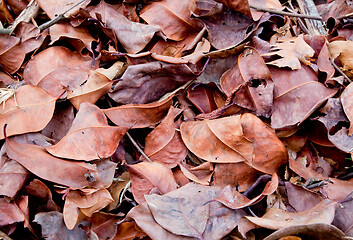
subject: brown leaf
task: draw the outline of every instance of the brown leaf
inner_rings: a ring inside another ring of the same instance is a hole
[[[289,182],[285,182],[285,185],[289,204],[298,212],[300,212],[308,210],[312,208],[318,204],[319,202],[323,200],[323,196],[319,194],[302,187],[297,185],[295,185]]]
[[[189,81],[196,79],[201,72],[194,72],[187,64],[173,64],[156,61],[147,63],[127,66],[128,67],[122,76],[120,81],[116,84],[113,91],[108,94],[115,102],[123,104],[129,104],[131,103],[136,104],[149,103],[158,100],[165,94],[174,90]]]
[[[90,51],[92,52],[92,41],[96,41],[89,32],[90,31],[86,28],[82,27],[73,27],[70,23],[66,22],[68,23],[57,23],[52,26],[49,28],[51,39],[51,43],[53,43],[61,39],[68,39],[72,40],[72,43],[77,51],[81,53],[84,48],[86,48]]]
[[[110,211],[112,210],[120,204],[120,195],[123,194],[123,190],[128,187],[130,186],[130,176],[128,172],[124,172],[122,175],[117,178],[117,182],[112,184],[112,185],[115,184],[111,190],[110,193],[114,201],[108,204],[110,205],[107,206],[107,210]]]
[[[15,202],[10,202],[6,199],[4,198],[0,198],[0,226],[5,226],[14,223],[18,222],[22,222],[25,220],[25,216],[21,209],[19,207]]]
[[[6,147],[7,153],[10,158],[15,160],[25,167],[28,170],[34,174],[44,179],[60,184],[74,188],[82,188],[86,186],[99,187],[105,186],[110,181],[105,179],[108,175],[111,183],[113,176],[111,176],[110,169],[115,168],[116,164],[108,161],[101,165],[105,169],[99,169],[99,165],[73,161],[65,160],[54,157],[45,151],[45,148],[30,144],[21,144],[16,142],[12,139],[6,139]]]
[[[68,89],[68,93],[67,97],[77,110],[78,109],[79,109],[80,104],[86,102],[92,103],[92,104],[96,103],[97,100],[109,91],[113,83],[113,82],[108,79],[107,77],[102,74],[101,74],[96,71],[90,71],[89,74],[87,81],[82,84],[81,83],[79,88],[76,88]]]
[[[312,223],[314,224],[299,225],[287,227],[276,231],[270,235],[263,240],[274,240],[281,239],[286,240],[285,236],[293,235],[300,236],[300,239],[304,239],[321,240],[326,239],[339,240],[343,240],[347,239],[345,234],[340,230],[336,227],[330,224],[320,223]]]
[[[115,124],[122,127],[142,128],[152,126],[160,122],[166,115],[172,103],[172,96],[161,101],[149,103],[150,104],[129,104],[121,106],[105,109],[103,111],[108,118]]]
[[[54,115],[50,121],[46,126],[41,132],[41,133],[49,138],[54,140],[57,142],[61,140],[67,133],[71,127],[72,123],[74,119],[74,109],[72,105],[70,103],[66,102],[66,103],[61,105],[57,104],[54,113]]]
[[[314,207],[306,211],[297,213],[293,213],[285,211],[280,209],[270,208],[261,218],[255,217],[250,217],[246,216],[247,219],[258,226],[274,230],[292,226],[299,225],[317,223],[323,223],[330,224],[333,220],[336,208],[339,203],[332,202],[328,200],[323,200],[318,204]]]
[[[0,42],[5,42],[0,47],[0,62],[2,69],[11,74],[12,74],[19,70],[27,54],[40,47],[44,40],[47,35],[47,30],[40,34],[40,30],[32,24],[24,22],[20,22],[13,31],[18,36],[22,37],[10,37],[2,34],[0,37]]]
[[[242,192],[246,190],[254,183],[261,173],[247,164],[243,162],[237,163],[228,163],[216,164],[213,177],[212,185],[217,186],[223,188],[229,185],[232,187],[237,187],[238,191]]]
[[[141,18],[145,20],[149,25],[155,25],[159,26],[167,37],[172,40],[178,41],[183,40],[186,36],[199,29],[198,22],[191,18],[191,13],[195,10],[196,6],[194,1],[189,0],[181,2],[176,2],[172,0],[164,0],[157,2],[153,2],[143,8],[141,12]]]
[[[93,214],[88,220],[92,223],[91,230],[93,232],[97,235],[99,239],[104,239],[109,240],[114,238],[114,237],[117,233],[119,231],[116,226],[118,221],[121,221],[121,217],[119,217],[115,214],[111,214],[102,212],[95,212],[97,213],[93,213]]]
[[[149,25],[131,21],[127,19],[124,15],[120,14],[117,8],[117,5],[113,5],[106,3],[103,1],[94,7],[89,9],[91,16],[96,18],[97,13],[103,17],[103,21],[107,27],[113,29],[115,33],[117,38],[122,45],[128,53],[135,53],[139,52],[144,49],[153,37],[156,32],[160,31],[160,28],[154,24],[149,24]]]
[[[244,15],[239,12],[233,12],[227,9],[222,10],[224,11],[215,11],[215,14],[208,14],[204,17],[201,16],[200,19],[206,24],[208,33],[208,38],[212,46],[218,49],[222,49],[237,45],[244,41],[252,32],[249,28],[254,22],[248,17]]]
[[[75,14],[79,9],[80,8],[85,8],[89,3],[89,1],[84,1],[80,3],[82,1],[78,0],[73,0],[75,1],[69,0],[58,1],[52,0],[38,0],[38,4],[45,12],[49,17],[51,20],[61,14],[62,14],[76,4],[79,4],[67,13],[67,15]]]
[[[176,128],[174,121],[174,107],[171,107],[169,110],[167,115],[162,121],[152,132],[148,134],[145,140],[145,149],[144,151],[149,158],[153,161],[161,163],[166,166],[170,168],[174,167],[187,156],[187,149],[184,144],[180,136],[179,132],[175,130]]]
[[[113,200],[108,190],[104,189],[84,189],[82,190],[70,191],[67,195],[65,199],[65,203],[63,211],[63,216],[66,227],[71,231],[80,220],[80,214],[83,214],[84,216],[91,217],[93,213],[97,212],[109,204]]]
[[[178,165],[185,176],[194,182],[204,185],[208,186],[210,184],[212,176],[214,171],[213,168],[213,164],[209,162],[205,162],[196,167],[192,167],[183,162],[182,162],[178,164]]]
[[[136,238],[141,238],[147,235],[137,226],[135,222],[124,222],[118,225],[117,233],[113,240],[132,240]]]
[[[292,39],[278,40],[278,43],[271,46],[271,52],[261,56],[272,56],[277,55],[281,57],[280,59],[269,62],[266,64],[278,66],[279,68],[288,67],[292,69],[292,70],[301,69],[301,65],[300,62],[308,66],[310,62],[309,58],[313,56],[315,52],[304,40],[303,35],[299,35],[299,36]]]
[[[170,169],[161,164],[157,162],[142,162],[137,164],[131,165],[128,166],[128,170],[130,174],[132,186],[132,191],[135,199],[139,204],[145,201],[145,195],[147,195],[155,188],[163,194],[167,193],[176,189],[177,187],[174,177]]]
[[[41,225],[42,235],[45,239],[50,240],[78,239],[88,240],[85,230],[82,228],[82,225],[88,225],[88,223],[82,223],[81,227],[77,226],[71,230],[67,229],[64,223],[63,218],[63,214],[56,211],[50,212],[43,212],[35,214],[34,222],[35,222]]]
[[[0,128],[3,129],[5,124],[7,124],[7,136],[11,136],[25,133],[30,132],[34,132],[42,130],[48,123],[52,117],[55,108],[56,98],[53,97],[41,88],[29,85],[25,85],[15,90],[13,96],[4,102],[0,110]],[[2,130],[0,134],[0,139],[4,138]]]
[[[33,198],[33,202],[31,201],[31,204],[37,204],[46,211],[60,211],[61,209],[54,201],[50,189],[41,181],[37,179],[33,179],[28,185],[24,186],[23,191],[25,193],[29,195],[31,200],[32,200]]]
[[[353,229],[352,231],[353,222],[352,213],[353,201],[350,199],[348,201],[341,203],[339,207],[336,210],[335,217],[332,224],[336,226],[343,231],[346,235],[352,237],[353,235]],[[353,198],[351,193],[348,197],[349,198]]]
[[[242,162],[247,160],[251,161],[253,149],[252,143],[243,136],[243,131],[240,120],[240,115],[228,117],[212,120],[207,120],[191,122],[183,122],[180,128],[182,139],[189,150],[199,157],[208,161],[218,163],[229,163]]]
[[[348,135],[351,136],[353,133],[353,123],[352,125],[353,117],[353,107],[351,97],[352,99],[353,91],[353,84],[351,83],[345,88],[340,97],[342,106],[345,113],[347,117],[351,123],[349,129]]]
[[[233,189],[229,186],[225,187],[217,196],[217,198],[213,201],[217,201],[232,209],[238,209],[253,205],[257,203],[263,199],[264,197],[269,195],[273,193],[277,189],[278,185],[278,180],[279,182],[278,176],[275,172],[272,177],[271,181],[267,182],[261,194],[251,199],[249,199],[233,188]]]
[[[101,159],[110,157],[115,151],[118,146],[120,140],[128,129],[123,127],[117,127],[109,126],[105,114],[96,106],[89,103],[82,103],[69,131],[65,137],[64,137],[56,144],[46,148],[49,153],[57,157],[78,160],[84,160],[88,161],[96,159]]]
[[[136,223],[147,235],[153,239],[178,240],[190,240],[194,238],[192,238],[176,235],[175,235],[168,231],[158,224],[151,213],[149,208],[146,202],[142,202],[144,203],[140,204],[132,209],[131,209],[127,215],[128,220],[129,219],[133,219]],[[119,240],[121,239],[116,239]]]
[[[242,89],[234,94],[234,102],[238,105],[249,109],[255,111],[256,115],[270,117],[273,100],[273,91],[274,85],[271,78],[271,74],[265,63],[259,53],[254,48],[247,48],[240,56],[239,54],[238,63],[234,67],[223,74],[220,80],[221,86],[225,93],[229,96],[239,89]]]
[[[127,216],[134,218],[137,224],[152,238],[156,238],[156,236],[166,236],[171,238],[173,235],[175,239],[191,239],[189,238],[182,238],[190,235],[194,236],[197,235],[204,239],[217,240],[228,234],[236,226],[238,221],[243,214],[240,210],[235,211],[222,207],[220,203],[214,202],[204,205],[207,201],[215,197],[218,191],[216,188],[190,183],[163,196],[153,195],[149,195],[146,199],[151,212],[149,213],[144,209],[144,204]],[[198,225],[195,219],[189,217],[201,211],[207,215],[199,215],[200,221]],[[158,224],[144,223],[149,214],[151,214]],[[138,211],[142,211],[141,215],[137,215]],[[148,225],[154,226],[148,230]],[[209,211],[204,207],[208,205]],[[177,235],[171,233],[183,234]]]
[[[344,72],[350,76],[353,74],[351,69],[353,69],[352,51],[353,51],[353,42],[351,41],[334,41],[330,43],[329,43],[328,47],[332,58],[338,58],[343,66],[342,69]]]
[[[338,89],[331,89],[327,88],[322,84],[318,82],[318,78],[312,69],[303,65],[301,69],[295,70],[280,69],[271,67],[270,70],[275,85],[274,94],[274,99],[271,120],[271,126],[276,129],[293,127],[301,123],[325,101],[336,93]],[[289,112],[294,114],[286,114]]]
[[[9,159],[1,166],[0,171],[0,195],[4,195],[9,197],[14,198],[17,193],[23,186],[27,180],[29,173],[22,165],[11,159]]]
[[[329,178],[329,182],[325,185],[322,188],[321,193],[326,197],[331,200],[336,201],[340,201],[346,199],[348,195],[352,192],[353,192],[353,184],[352,180],[347,181],[334,178]]]
[[[64,87],[68,87],[71,83],[75,83],[78,85],[87,80],[88,72],[92,68],[92,58],[83,56],[64,47],[59,46],[55,46],[46,49],[38,54],[28,62],[24,70],[24,77],[25,81],[33,85],[40,86],[54,96],[59,96],[65,92]]]

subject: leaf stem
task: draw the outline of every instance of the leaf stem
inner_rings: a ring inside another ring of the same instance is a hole
[[[135,147],[141,154],[142,155],[144,156],[147,161],[152,162],[152,161],[144,152],[139,146],[136,142],[127,131],[126,134],[132,143]]]
[[[266,8],[259,6],[257,6],[250,4],[250,8],[260,11],[272,13],[287,16],[296,17],[310,19],[320,20],[323,21],[322,17],[318,16],[309,15],[305,14],[301,14],[295,13],[286,12],[279,10],[272,9]]]

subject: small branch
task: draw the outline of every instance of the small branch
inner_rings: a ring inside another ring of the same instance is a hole
[[[55,18],[43,24],[38,27],[40,31],[42,31],[52,26],[58,22],[62,20],[67,18],[66,13],[67,13],[82,3],[86,1],[87,0],[83,0],[79,2],[72,6],[67,10],[63,13],[59,15]],[[0,28],[0,34],[4,34],[9,35],[12,33],[13,29],[8,29]]]
[[[127,131],[126,134],[132,143],[135,147],[147,161],[152,162],[152,161],[144,152],[139,146],[136,142]]]
[[[340,16],[335,19],[340,20],[351,17],[352,15],[353,17],[353,12],[342,16]]]
[[[31,0],[27,6],[18,16],[9,28],[9,29],[13,30],[20,22],[28,22],[33,18],[37,16],[40,10],[40,8],[36,1],[35,0]]]
[[[272,13],[286,16],[297,17],[306,19],[323,20],[320,16],[316,16],[303,14],[292,13],[286,12],[279,10],[271,9],[258,6],[255,6],[250,4],[250,8],[260,11]]]
[[[352,81],[337,65],[336,65],[332,59],[330,59],[331,64],[332,64],[336,71],[337,70],[350,84]]]
[[[65,14],[82,3],[86,1],[87,0],[81,0],[81,1],[77,3],[72,6],[67,10],[63,13],[59,15],[55,18],[39,26],[40,31],[41,31],[48,28],[52,26],[58,22],[62,20],[67,18],[67,16],[65,16]]]

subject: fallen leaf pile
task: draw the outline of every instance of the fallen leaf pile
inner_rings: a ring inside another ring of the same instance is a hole
[[[309,239],[353,239],[353,82],[353,7],[350,1],[316,1],[310,8],[318,12],[320,21],[308,19],[302,1],[254,0],[128,0],[122,1],[94,0],[5,0],[0,3],[0,239],[97,240],[130,240],[135,239],[180,240],[201,239],[205,240],[236,239],[294,240]],[[318,35],[320,26],[324,28],[325,34]]]

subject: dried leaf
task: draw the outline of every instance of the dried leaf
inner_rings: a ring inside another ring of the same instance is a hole
[[[246,216],[247,219],[258,226],[274,230],[292,226],[299,225],[317,223],[323,223],[330,224],[333,220],[336,208],[339,203],[332,202],[328,200],[323,200],[318,204],[314,207],[306,211],[297,213],[293,213],[289,212],[279,209],[271,208],[260,218],[254,217],[250,217]]]
[[[186,36],[199,29],[197,21],[191,18],[191,14],[196,8],[194,1],[189,0],[180,2],[176,2],[172,0],[164,0],[157,2],[153,2],[143,8],[141,12],[141,18],[145,20],[148,24],[152,25],[156,25],[160,27],[165,35],[172,40],[178,41],[183,40]]]
[[[170,168],[174,167],[187,156],[187,149],[184,144],[180,136],[179,132],[175,130],[176,128],[174,121],[174,109],[172,106],[169,110],[167,115],[162,121],[152,132],[148,134],[145,140],[145,149],[144,151],[149,158],[153,161],[161,163],[166,166]]]
[[[129,165],[128,170],[130,174],[132,186],[132,191],[135,199],[139,204],[145,201],[145,197],[143,196],[150,194],[151,190],[155,188],[160,192],[164,194],[176,189],[177,187],[174,177],[170,169],[161,164],[157,162],[143,162],[133,165]]]
[[[113,177],[108,173],[110,168],[117,166],[111,162],[105,166],[105,169],[98,170],[96,164],[89,164],[82,162],[78,162],[60,159],[52,156],[44,150],[46,148],[30,144],[21,144],[16,142],[12,139],[8,138],[6,141],[6,147],[7,153],[10,158],[15,160],[25,167],[28,170],[34,174],[44,179],[60,184],[74,188],[82,188],[86,186],[99,187],[105,186],[106,181],[102,179],[107,175],[111,176],[111,182]]]
[[[351,136],[353,133],[353,123],[352,125],[353,117],[353,107],[351,97],[353,94],[353,84],[351,83],[345,88],[341,95],[341,101],[343,109],[347,117],[351,123],[349,129],[348,135]]]
[[[302,122],[326,100],[336,94],[337,89],[329,89],[319,82],[317,76],[313,70],[303,65],[301,69],[295,70],[280,69],[272,67],[270,68],[272,79],[275,85],[274,92],[274,97],[271,120],[271,126],[276,129],[295,127]],[[289,112],[294,114],[286,114]]]
[[[151,126],[156,124],[160,122],[166,115],[172,103],[172,96],[171,96],[159,102],[154,102],[147,104],[129,104],[102,110],[108,118],[115,124],[122,127],[142,128]]]
[[[5,226],[14,223],[18,222],[22,222],[25,220],[25,216],[24,214],[16,203],[12,202],[12,203],[8,201],[8,200],[4,198],[0,198],[0,226]]]
[[[41,225],[42,233],[43,237],[48,240],[56,240],[73,239],[77,239],[88,240],[85,230],[77,225],[74,229],[70,230],[66,228],[63,218],[63,214],[59,212],[53,211],[51,212],[43,212],[35,214],[34,222],[35,222]],[[87,223],[82,225],[89,225]]]
[[[57,144],[46,148],[48,152],[57,157],[78,160],[84,160],[88,161],[96,159],[101,159],[110,157],[115,151],[118,146],[120,140],[128,129],[123,127],[115,127],[109,126],[105,114],[96,106],[89,103],[82,103],[74,121],[66,136],[61,139]]]
[[[261,55],[264,56],[272,56],[277,55],[281,57],[280,59],[269,62],[266,64],[278,66],[279,68],[288,67],[292,69],[292,70],[301,69],[301,65],[300,62],[306,65],[310,64],[310,57],[314,57],[313,56],[315,52],[304,40],[303,35],[299,35],[299,36],[292,39],[278,40],[278,43],[270,47],[272,52]]]
[[[18,191],[22,188],[26,181],[29,175],[29,172],[21,165],[14,160],[10,159],[9,159],[1,166],[0,171],[0,195],[8,196],[9,197],[14,198]]]
[[[79,216],[80,213],[87,217],[91,217],[93,213],[97,212],[109,204],[113,200],[108,190],[104,189],[87,189],[82,191],[76,190],[78,191],[70,191],[67,195],[65,199],[65,203],[63,211],[63,216],[66,227],[71,231],[75,226],[81,220]]]
[[[40,88],[35,86],[25,85],[17,89],[12,97],[5,101],[0,109],[0,128],[3,129],[6,123],[7,125],[7,136],[11,136],[30,132],[34,132],[42,130],[49,122],[53,115],[56,101],[56,99]],[[0,135],[0,139],[4,138],[3,132],[1,131]]]

